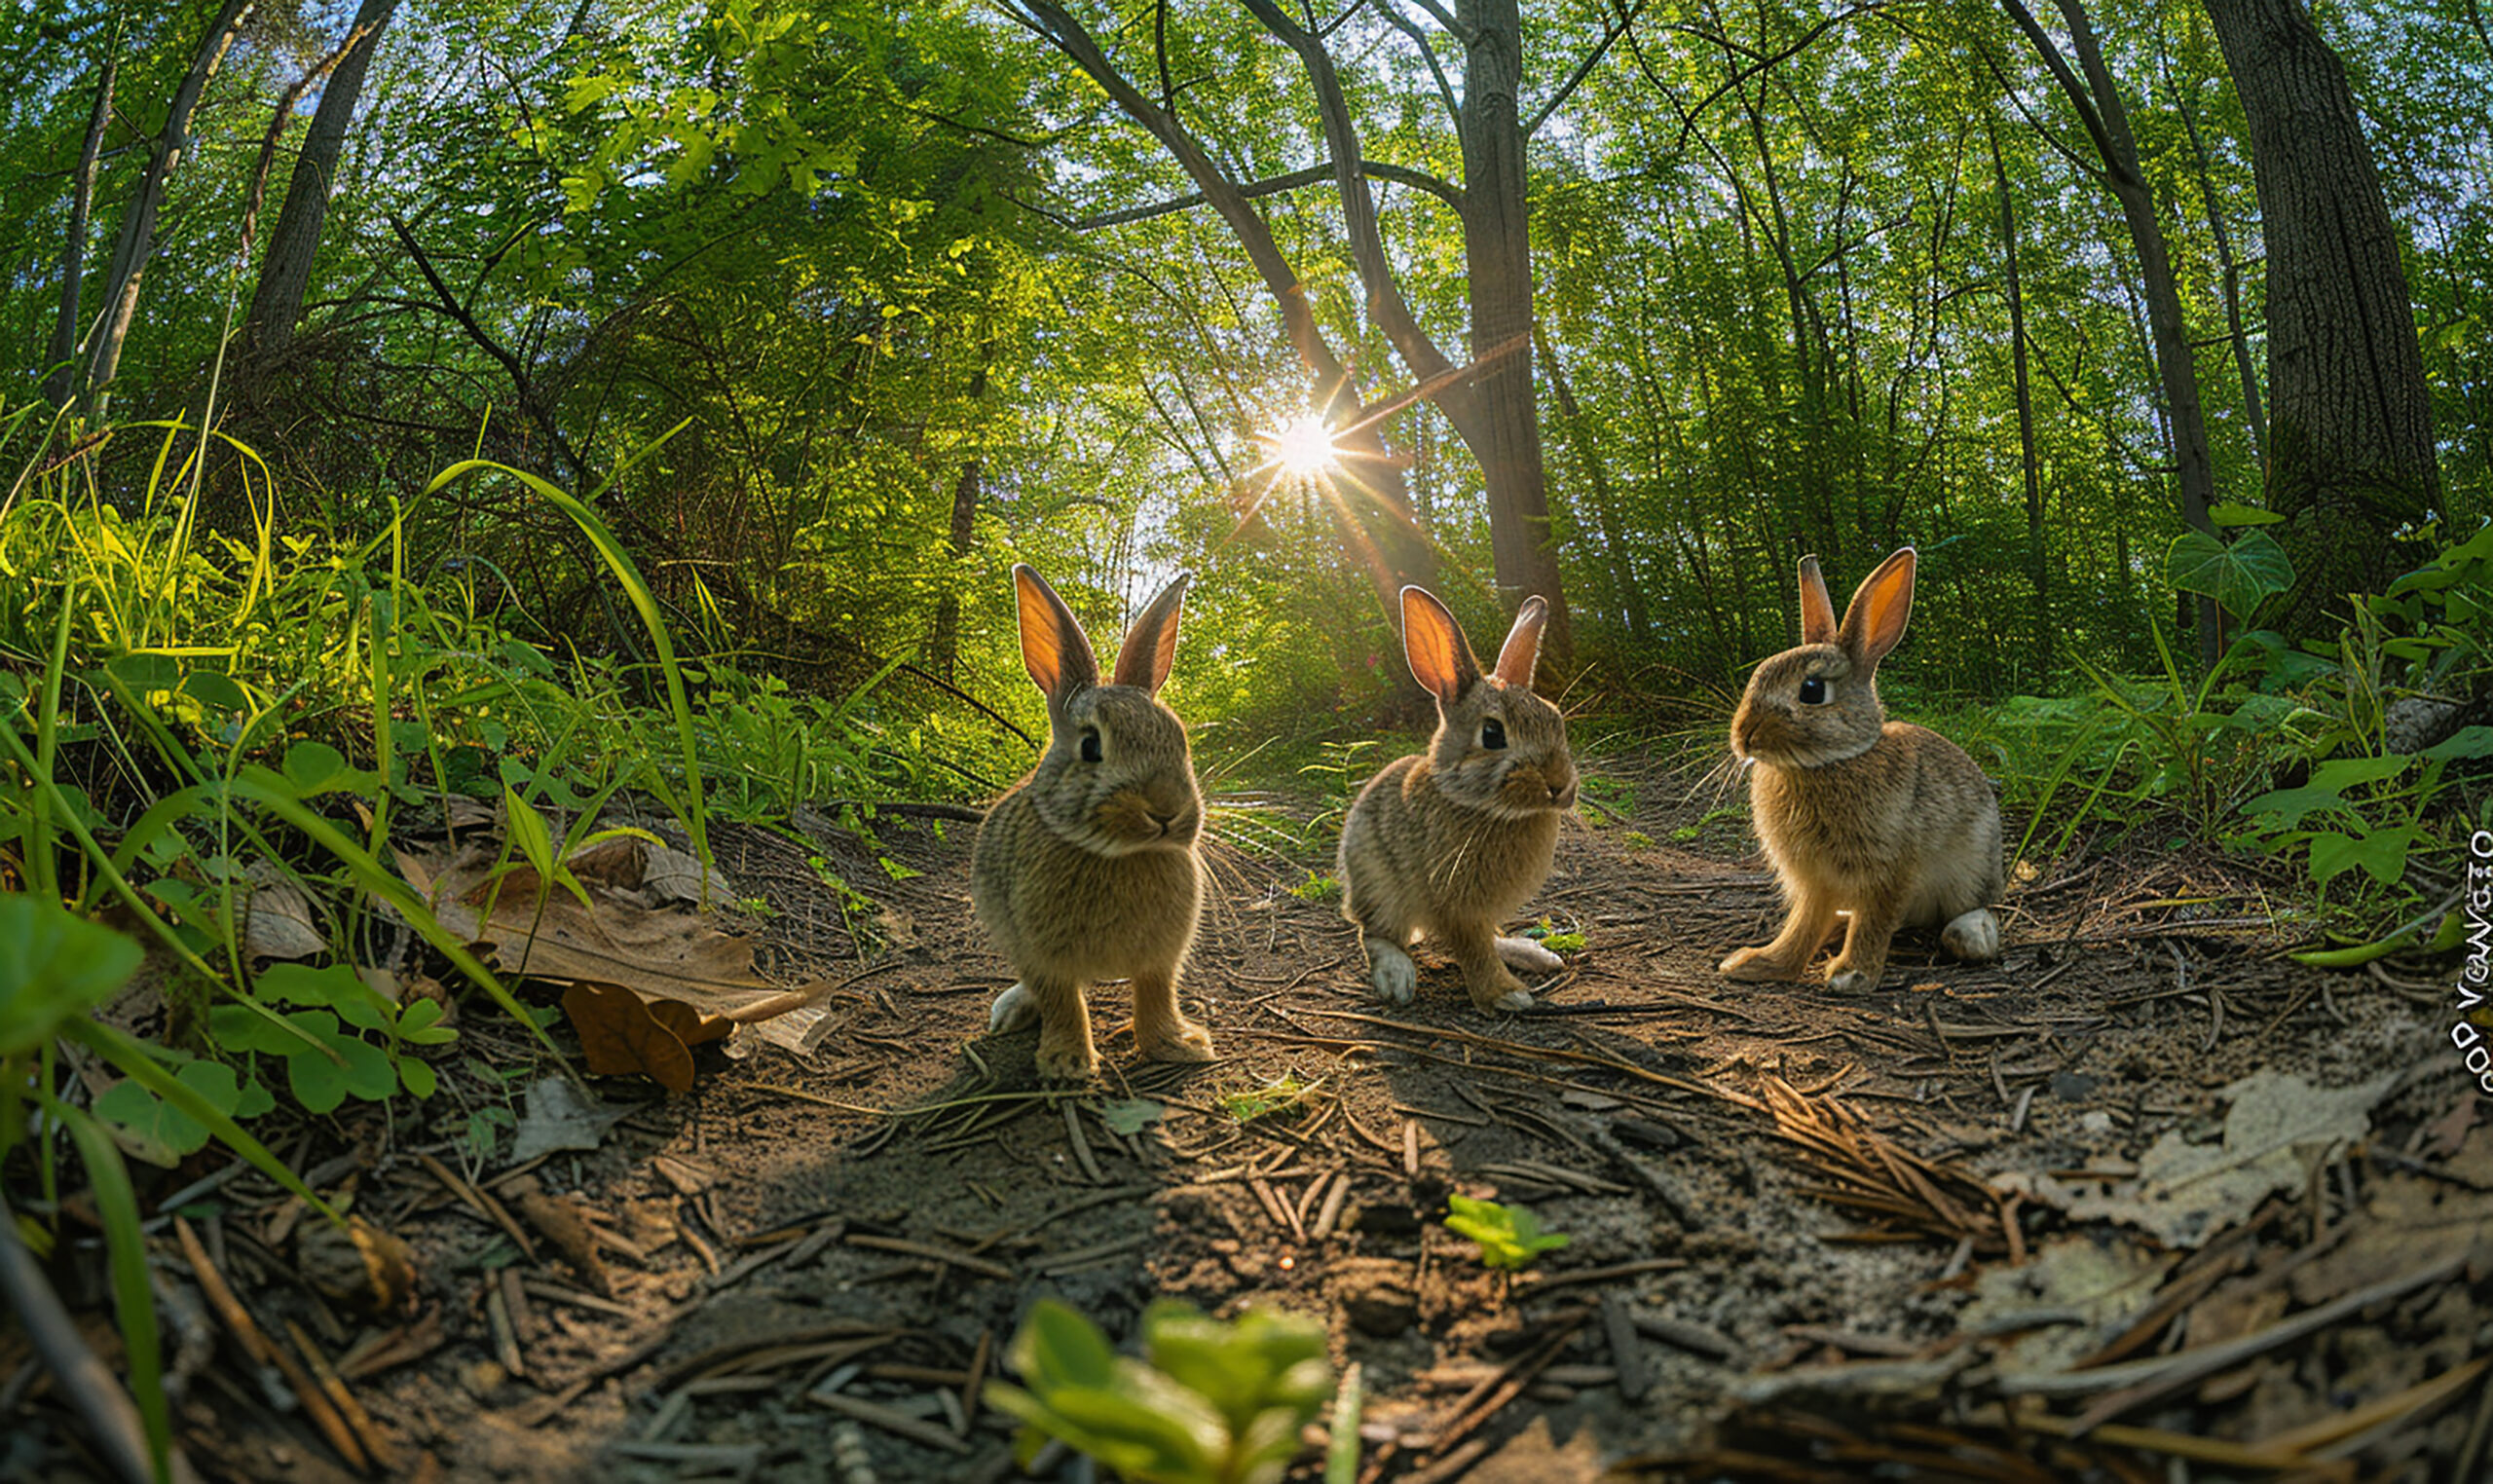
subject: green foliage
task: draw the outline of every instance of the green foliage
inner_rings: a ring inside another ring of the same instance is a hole
[[[1308,871],[1304,880],[1287,888],[1291,896],[1303,901],[1313,903],[1332,902],[1340,899],[1343,889],[1341,881],[1334,875]]]
[[[1299,1108],[1322,1086],[1322,1080],[1306,1081],[1292,1072],[1253,1089],[1221,1094],[1217,1100],[1220,1105],[1237,1123],[1244,1124]]]
[[[2176,591],[2208,595],[2236,619],[2248,618],[2263,599],[2290,588],[2293,569],[2285,550],[2267,531],[2253,529],[2228,542],[2196,530],[2184,532],[2173,544],[2167,560],[2167,578]]]
[[[1543,1252],[1566,1246],[1572,1239],[1564,1233],[1544,1233],[1538,1216],[1528,1209],[1451,1194],[1448,1198],[1450,1214],[1444,1220],[1449,1230],[1477,1243],[1483,1263],[1493,1269],[1512,1271],[1531,1265]]]
[[[1157,1300],[1142,1316],[1142,1359],[1116,1354],[1096,1324],[1053,1298],[1035,1303],[1006,1352],[1027,1389],[998,1384],[988,1393],[998,1407],[1025,1423],[1022,1452],[1025,1460],[1045,1438],[1058,1437],[1126,1478],[1157,1484],[1273,1484],[1299,1451],[1299,1434],[1333,1390],[1323,1326],[1313,1319],[1254,1309],[1231,1322],[1217,1321],[1175,1300]]]

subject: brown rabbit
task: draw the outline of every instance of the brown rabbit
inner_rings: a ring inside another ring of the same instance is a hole
[[[1778,875],[1790,915],[1773,943],[1733,952],[1719,967],[1726,977],[1746,981],[1798,980],[1843,911],[1851,913],[1845,943],[1827,970],[1830,987],[1848,992],[1877,986],[1894,935],[1900,927],[1942,926],[1942,945],[1958,959],[1989,962],[1999,954],[1999,923],[1990,909],[2003,887],[2000,818],[1990,782],[1964,751],[1927,728],[1885,720],[1875,686],[1877,664],[1900,642],[1910,612],[1916,559],[1913,547],[1894,552],[1857,590],[1840,627],[1814,556],[1800,562],[1803,645],[1766,660],[1754,671],[1730,729],[1731,750],[1751,767],[1753,814],[1759,835]]]
[[[1198,925],[1201,898],[1198,841],[1204,815],[1182,722],[1156,697],[1173,663],[1181,601],[1192,575],[1181,572],[1136,618],[1120,650],[1112,679],[1103,686],[1093,649],[1068,608],[1030,567],[1015,566],[1020,636],[1026,670],[1048,697],[1051,743],[1033,772],[993,804],[979,832],[972,865],[974,909],[1019,978],[991,1006],[991,1027],[1000,1030],[1039,1020],[1038,1071],[1051,1080],[1086,1080],[1098,1065],[1084,994],[1088,984],[1131,978],[1137,1046],[1144,1057],[1204,1062],[1214,1056],[1209,1034],[1179,1012],[1175,985]]]
[[[1413,674],[1436,698],[1440,720],[1428,754],[1401,758],[1381,770],[1358,795],[1344,823],[1338,855],[1346,916],[1361,929],[1376,993],[1393,1003],[1408,1003],[1416,988],[1418,969],[1405,949],[1421,933],[1438,941],[1462,965],[1474,1005],[1483,1011],[1527,1009],[1534,1001],[1507,964],[1542,973],[1560,967],[1560,957],[1529,939],[1498,936],[1497,927],[1540,886],[1550,869],[1560,818],[1576,802],[1577,781],[1561,712],[1530,689],[1547,607],[1538,595],[1523,603],[1493,671],[1484,675],[1454,617],[1433,594],[1408,585],[1401,592],[1405,652]]]

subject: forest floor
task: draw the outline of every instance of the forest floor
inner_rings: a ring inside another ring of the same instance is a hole
[[[1776,926],[1773,887],[1742,831],[1668,775],[1630,776],[1598,826],[1569,830],[1532,911],[1585,939],[1529,1015],[1473,1013],[1451,966],[1428,961],[1415,1005],[1375,1003],[1339,904],[1290,894],[1321,862],[1229,854],[1183,988],[1221,1055],[1201,1068],[1136,1063],[1121,987],[1096,997],[1103,1084],[1079,1095],[1036,1087],[1032,1032],[989,1036],[987,1003],[1010,981],[966,902],[972,824],[883,819],[882,853],[817,819],[813,847],[868,900],[836,896],[788,835],[722,830],[718,860],[738,893],[767,898],[773,967],[839,982],[817,1052],[702,1050],[689,1094],[610,1078],[599,1091],[630,1108],[594,1148],[531,1160],[528,1174],[611,1237],[597,1273],[544,1243],[521,1254],[509,1161],[476,1163],[438,1097],[433,1125],[334,1127],[294,1157],[360,1186],[356,1208],[412,1245],[423,1317],[362,1343],[279,1261],[286,1203],[256,1176],[230,1182],[200,1225],[263,1327],[297,1315],[344,1356],[350,1430],[388,1457],[365,1476],[474,1479],[1016,1480],[1013,1424],[978,1397],[1030,1301],[1059,1295],[1122,1340],[1154,1297],[1319,1315],[1366,1386],[1364,1479],[1533,1484],[1614,1478],[2457,1478],[2487,1430],[2493,1140],[2447,1036],[2446,964],[2329,976],[2284,960],[2268,898],[2287,884],[2210,850],[2134,848],[2038,864],[2007,896],[2003,962],[1965,967],[1909,939],[1875,994],[1723,982],[1715,962]],[[224,1478],[334,1480],[336,1450],[242,1376],[207,1365],[189,1377],[179,1427],[196,1463]],[[1571,1242],[1518,1276],[1493,1273],[1441,1222],[1450,1191],[1525,1206]],[[1260,1117],[1239,1099],[1292,1080],[1302,1091]],[[520,1034],[466,1017],[474,1054]],[[1089,1477],[1058,1449],[1033,1465],[1040,1478]]]

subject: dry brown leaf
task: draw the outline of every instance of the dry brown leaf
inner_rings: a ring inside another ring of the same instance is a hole
[[[248,871],[249,886],[242,900],[243,948],[248,956],[283,960],[297,960],[326,951],[329,946],[324,935],[318,930],[310,899],[272,863],[255,863]]]
[[[667,847],[649,847],[639,884],[653,901],[689,903],[698,906],[715,907],[735,900],[728,878],[715,870],[705,869],[693,855]]]
[[[623,986],[580,980],[568,988],[561,1003],[580,1038],[584,1058],[591,1071],[603,1075],[646,1075],[672,1093],[689,1092],[695,1078],[688,1034],[705,1041],[725,1036],[733,1025],[722,1018],[706,1017],[675,1001],[648,1001]]]

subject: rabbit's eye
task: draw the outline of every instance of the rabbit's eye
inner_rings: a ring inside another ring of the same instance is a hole
[[[1079,747],[1079,752],[1082,761],[1093,763],[1100,762],[1102,756],[1100,735],[1095,730],[1086,729],[1082,735]]]
[[[1822,678],[1811,677],[1804,680],[1800,687],[1799,696],[1802,703],[1808,705],[1824,705],[1828,699],[1826,684]]]
[[[1484,721],[1481,728],[1480,745],[1484,750],[1502,750],[1507,745],[1503,722],[1495,718]]]

